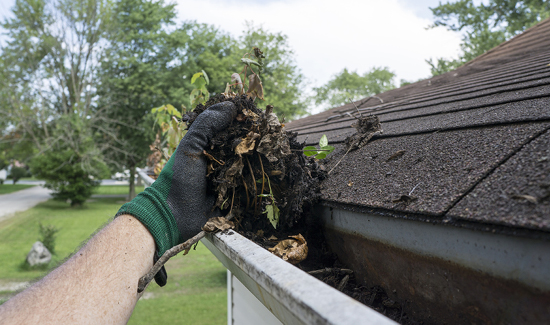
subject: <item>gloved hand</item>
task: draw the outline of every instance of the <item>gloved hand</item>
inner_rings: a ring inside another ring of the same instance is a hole
[[[230,102],[224,102],[211,106],[199,115],[193,123],[155,182],[132,200],[121,207],[116,216],[127,214],[134,216],[144,224],[154,238],[156,245],[155,262],[167,250],[185,241],[200,232],[202,227],[209,218],[214,202],[214,197],[207,197],[207,182],[206,178],[207,162],[203,152],[209,142],[216,134],[230,125],[236,116],[237,110],[234,104]],[[162,287],[166,282],[166,273],[164,266],[155,277],[156,282]]]

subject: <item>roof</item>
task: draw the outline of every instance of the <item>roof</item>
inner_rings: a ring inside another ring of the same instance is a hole
[[[325,163],[328,171],[345,155],[323,184],[322,197],[325,203],[336,203],[358,207],[365,207],[401,215],[412,214],[429,216],[442,221],[457,220],[550,232],[550,20],[546,20],[453,71],[355,102],[361,114],[375,114],[380,118],[383,134],[373,137],[365,147],[345,154],[343,141],[356,131],[350,125],[356,120],[351,114],[358,115],[354,105],[349,104],[288,123],[286,129],[298,132],[300,141],[315,145],[324,133],[337,149]],[[404,151],[401,156],[390,159],[398,151]]]

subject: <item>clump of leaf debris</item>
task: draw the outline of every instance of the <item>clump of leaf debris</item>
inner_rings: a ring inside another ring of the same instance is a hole
[[[214,137],[205,153],[208,160],[207,177],[210,189],[214,189],[216,198],[215,207],[221,209],[223,213],[233,213],[238,231],[260,233],[265,238],[272,236],[280,238],[284,232],[292,228],[310,209],[320,195],[320,182],[326,175],[315,159],[305,156],[303,152],[303,144],[297,142],[297,133],[285,131],[284,126],[273,112],[273,107],[268,105],[265,110],[258,109],[252,98],[247,94],[231,96],[220,94],[211,98],[204,104],[199,104],[194,110],[183,117],[189,126],[207,108],[220,102],[232,101],[238,109],[237,117],[229,127]]]

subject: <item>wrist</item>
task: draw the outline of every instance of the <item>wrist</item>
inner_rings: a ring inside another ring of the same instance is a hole
[[[167,250],[180,243],[180,234],[178,228],[171,211],[164,199],[165,195],[154,186],[147,188],[135,198],[131,201],[123,205],[117,213],[116,217],[126,214],[134,216],[137,219],[145,226],[154,239],[156,246],[156,253],[159,257]]]

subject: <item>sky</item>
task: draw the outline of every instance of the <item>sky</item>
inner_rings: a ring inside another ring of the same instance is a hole
[[[236,37],[240,36],[245,27],[245,21],[253,21],[255,25],[261,25],[270,32],[280,32],[288,36],[288,41],[295,54],[296,63],[308,82],[308,89],[325,84],[330,78],[344,69],[364,73],[375,67],[387,67],[396,74],[396,84],[402,79],[413,81],[430,76],[430,69],[425,60],[434,57],[456,58],[459,53],[460,34],[447,31],[443,28],[426,29],[433,21],[431,11],[427,8],[438,6],[439,0],[264,0],[175,0],[179,21],[190,20],[214,25]],[[0,20],[8,17],[15,0],[0,0]]]
[[[430,7],[437,6],[439,0],[383,0],[270,0],[266,1],[242,0],[177,0],[178,19],[195,20],[200,23],[212,24],[238,37],[244,28],[244,22],[248,20],[262,26],[272,32],[281,32],[287,35],[291,47],[294,51],[297,64],[312,86],[319,86],[327,82],[332,76],[345,68],[362,74],[374,67],[387,67],[397,75],[397,81],[404,79],[411,81],[430,76],[429,66],[424,60],[434,57],[458,57],[459,50],[460,35],[441,28],[426,30],[432,21]]]

